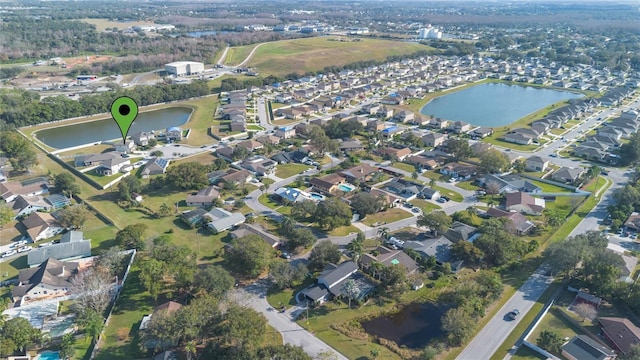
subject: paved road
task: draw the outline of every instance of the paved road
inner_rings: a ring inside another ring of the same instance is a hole
[[[229,49],[229,46],[226,46],[220,58],[217,62],[218,65],[222,65],[225,59]]]
[[[242,67],[244,66],[250,61],[254,54],[257,49],[265,43],[261,43],[257,45],[256,45],[244,60],[239,64],[235,67]]]
[[[257,113],[258,115],[259,125],[265,128],[267,132],[273,130],[275,127],[271,124],[267,109],[265,97],[259,97],[257,100]]]
[[[553,279],[552,277],[544,276],[546,269],[542,267],[537,270],[505,304],[478,334],[468,345],[462,353],[456,358],[459,360],[470,360],[489,359],[522,319],[524,314],[528,312],[544,292]],[[508,321],[504,319],[505,315],[514,309],[519,309],[522,314],[513,321]]]
[[[291,312],[281,313],[271,307],[268,303],[265,296],[268,286],[268,281],[262,280],[248,286],[234,290],[230,296],[239,303],[252,308],[261,313],[266,317],[270,325],[281,333],[285,343],[302,347],[306,353],[312,356],[316,356],[320,353],[329,351],[335,355],[338,360],[347,360],[347,358],[313,335],[293,321]]]

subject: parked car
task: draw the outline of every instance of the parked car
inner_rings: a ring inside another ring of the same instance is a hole
[[[518,316],[520,313],[521,312],[517,309],[515,309],[513,310],[507,314],[507,318],[510,320],[515,320]]]
[[[448,201],[442,197],[438,198],[436,201],[439,203],[445,203]]]
[[[282,258],[286,259],[290,259],[291,257],[289,253],[287,252],[282,252],[281,255]]]
[[[25,246],[20,248],[16,251],[19,253],[26,252],[32,250],[32,247],[30,246]]]
[[[2,255],[3,258],[11,256],[16,254],[18,252],[15,250],[11,250],[6,252]]]

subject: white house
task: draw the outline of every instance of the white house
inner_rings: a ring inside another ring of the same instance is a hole
[[[28,235],[34,242],[55,236],[63,232],[64,228],[48,213],[37,212],[33,212],[26,217],[22,222],[26,229]]]

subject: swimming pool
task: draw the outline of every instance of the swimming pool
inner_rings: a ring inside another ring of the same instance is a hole
[[[325,199],[325,196],[322,195],[314,192],[311,192],[310,195],[314,200],[321,201]]]
[[[338,184],[338,189],[345,192],[350,192],[354,190],[356,188],[352,185],[348,184],[340,184],[339,186]]]
[[[46,351],[40,354],[39,354],[36,360],[60,360],[59,352],[50,351]]]

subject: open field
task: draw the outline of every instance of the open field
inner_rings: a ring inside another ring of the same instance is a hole
[[[288,164],[283,164],[276,167],[275,175],[280,178],[283,179],[299,174],[301,174],[308,169],[312,167],[304,164],[300,164],[290,163]]]
[[[224,64],[228,66],[236,66],[243,62],[251,52],[258,44],[252,44],[250,45],[241,46],[235,47],[230,47],[228,51],[225,59]]]
[[[357,42],[351,41],[340,42],[334,37],[315,37],[302,39],[288,40],[265,43],[258,48],[247,65],[266,75],[277,75],[281,76],[297,71],[301,73],[318,71],[328,66],[340,66],[364,60],[376,60],[381,61],[389,56],[410,54],[422,50],[426,50],[430,47],[418,44],[385,40],[363,39]]]
[[[127,28],[135,26],[150,25],[155,25],[155,23],[150,21],[114,21],[106,19],[87,18],[85,19],[81,19],[81,21],[91,24],[95,26],[97,31],[101,32],[108,28],[116,28],[119,30],[127,29]]]
[[[373,224],[380,223],[390,223],[408,218],[412,216],[410,213],[400,208],[391,208],[379,213],[369,215],[363,219],[362,223],[369,226],[373,226]]]

